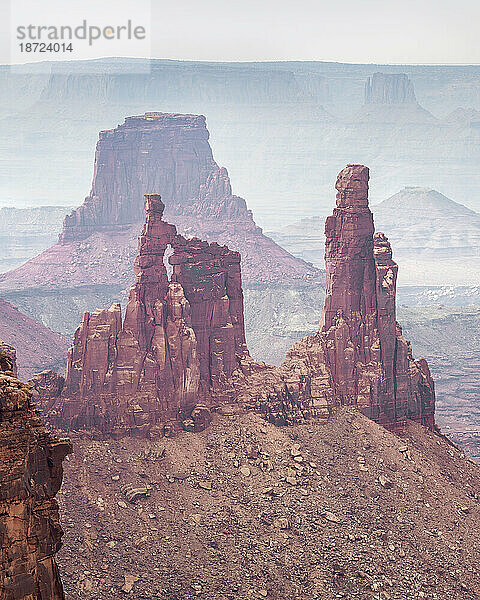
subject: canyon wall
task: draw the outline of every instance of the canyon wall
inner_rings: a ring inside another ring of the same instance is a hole
[[[163,220],[164,205],[159,195],[145,195],[146,220],[134,266],[136,280],[131,289],[123,323],[120,305],[116,304],[109,309],[85,313],[68,356],[67,375],[61,397],[55,402],[47,401],[49,420],[57,426],[67,429],[87,429],[114,436],[129,433],[143,435],[167,432],[182,423],[185,428],[201,429],[209,415],[208,405],[213,394],[221,394],[228,386],[229,379],[242,362],[249,359],[245,341],[240,264],[240,255],[224,246],[178,235],[175,227]],[[168,261],[172,271],[169,279],[165,261],[168,247],[171,252]]]
[[[70,441],[55,438],[47,433],[37,411],[31,401],[31,393],[28,386],[15,378],[15,363],[11,353],[5,355],[2,344],[0,355],[0,600],[63,600],[64,596],[55,558],[56,553],[60,547],[62,532],[59,522],[58,507],[55,498],[62,481],[62,461],[71,450]]]
[[[395,74],[378,72],[367,78],[365,85],[365,104],[389,104],[416,103],[416,99],[413,84],[406,74],[402,73]]]

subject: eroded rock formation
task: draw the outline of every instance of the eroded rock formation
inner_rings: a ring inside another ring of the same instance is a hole
[[[36,374],[26,382],[31,386],[33,401],[44,410],[50,409],[51,404],[59,398],[63,390],[65,383],[65,378],[54,371],[50,369]]]
[[[37,411],[31,401],[31,393],[28,386],[15,378],[11,356],[1,351],[0,356],[0,600],[60,600],[64,598],[62,587],[54,557],[59,548],[62,532],[59,522],[58,506],[54,498],[62,482],[62,461],[71,450],[70,441],[57,439],[47,433]]]
[[[280,368],[251,361],[245,343],[239,254],[217,244],[179,237],[174,226],[163,221],[163,204],[158,195],[146,195],[147,218],[135,263],[136,283],[132,286],[123,324],[120,306],[85,314],[69,353],[67,376],[63,397],[50,405],[49,420],[65,429],[84,429],[110,435],[134,433],[151,435],[170,431],[181,422],[186,429],[201,429],[209,420],[209,409],[222,401],[242,403],[247,409],[258,410],[277,425],[301,422],[310,418],[328,418],[335,406],[354,405],[377,422],[393,428],[409,419],[434,427],[434,385],[425,359],[414,360],[411,345],[404,339],[396,318],[395,304],[397,269],[387,237],[374,231],[373,217],[368,205],[368,167],[350,164],[337,176],[337,206],[325,222],[327,290],[322,320],[318,332],[293,344]],[[164,260],[169,245],[172,274],[169,281]]]
[[[349,165],[339,174],[336,185],[337,199],[333,215],[326,219],[326,252],[327,290],[322,322],[317,334],[299,341],[289,350],[285,363],[277,370],[254,374],[250,388],[243,394],[246,404],[264,411],[268,419],[280,424],[298,421],[314,416],[327,416],[335,405],[355,405],[372,419],[388,426],[395,426],[408,418],[434,427],[434,385],[426,361],[413,359],[411,345],[403,338],[401,328],[397,322],[395,304],[397,269],[388,240],[383,233],[374,233],[373,217],[368,205],[369,168],[359,165]]]
[[[134,266],[136,280],[131,289],[123,323],[120,305],[85,314],[68,355],[67,373],[63,395],[50,407],[49,418],[54,424],[67,429],[86,429],[110,435],[134,434],[151,435],[168,431],[182,420],[188,428],[202,428],[208,420],[208,404],[213,395],[225,393],[230,377],[248,356],[245,340],[239,254],[215,243],[210,244],[195,238],[188,240],[177,234],[175,227],[163,220],[164,205],[159,195],[145,195],[146,220]],[[173,251],[168,260],[173,273],[169,279],[165,263],[167,247]]]

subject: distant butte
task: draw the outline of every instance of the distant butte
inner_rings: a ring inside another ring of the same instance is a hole
[[[136,253],[136,243],[144,218],[141,197],[153,190],[160,192],[165,205],[165,216],[186,237],[196,236],[206,240],[225,244],[242,254],[242,269],[245,281],[257,283],[303,281],[318,278],[320,271],[305,261],[294,257],[266,236],[256,224],[245,200],[233,194],[227,170],[218,166],[213,157],[205,116],[154,112],[126,118],[125,123],[114,129],[101,132],[97,143],[92,187],[83,204],[66,217],[59,243],[0,278],[0,289],[11,290],[51,286],[56,288],[113,284],[129,285],[131,264]]]

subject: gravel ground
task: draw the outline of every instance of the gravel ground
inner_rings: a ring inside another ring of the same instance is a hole
[[[75,453],[65,463],[65,479],[59,498],[65,534],[63,547],[58,558],[68,600],[98,600],[122,598],[176,600],[191,598],[245,600],[266,598],[279,600],[346,599],[471,599],[480,597],[480,550],[477,532],[480,524],[480,470],[447,440],[412,423],[397,437],[350,408],[340,410],[326,423],[277,428],[253,414],[243,414],[228,406],[215,416],[212,426],[202,433],[184,433],[157,441],[129,439],[98,441],[73,436]]]

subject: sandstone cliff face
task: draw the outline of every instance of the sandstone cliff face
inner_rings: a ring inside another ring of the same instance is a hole
[[[145,435],[168,432],[182,421],[185,427],[196,429],[203,427],[208,419],[208,404],[212,394],[221,393],[228,385],[229,378],[248,356],[245,341],[239,254],[217,244],[194,239],[188,240],[177,234],[174,226],[163,221],[164,205],[158,195],[146,195],[145,202],[147,216],[143,232],[139,239],[139,252],[134,265],[136,283],[131,287],[123,324],[120,305],[85,314],[68,355],[67,374],[62,398],[50,404],[49,418],[55,425],[68,429],[86,429],[110,435],[136,434]],[[170,280],[164,263],[168,246],[172,252],[168,260],[172,270]]]
[[[158,190],[164,199],[166,218],[177,226],[179,233],[225,244],[242,254],[242,269],[246,280],[254,282],[285,282],[317,278],[319,271],[315,267],[291,255],[265,235],[255,223],[244,199],[233,194],[227,170],[218,166],[213,157],[204,116],[163,113],[147,113],[141,116],[129,117],[115,129],[101,132],[96,151],[92,189],[82,205],[66,217],[59,243],[24,265],[2,276],[1,288],[10,290],[39,286],[70,287],[86,285],[115,284],[129,285],[132,261],[136,250],[136,241],[144,219],[141,197],[152,190]]]
[[[328,416],[335,405],[354,405],[374,420],[392,428],[410,419],[434,427],[434,385],[426,361],[413,359],[411,345],[403,338],[401,328],[396,321],[396,287],[397,269],[387,237],[381,233],[374,234],[373,216],[368,206],[368,168],[360,165],[349,165],[339,175],[337,181],[337,207],[325,223],[327,288],[322,321],[318,334],[299,341],[289,350],[285,363],[277,370],[271,370],[267,377],[262,373],[254,374],[251,388],[257,391],[257,397],[250,389],[243,395],[248,405],[262,409],[268,418],[279,424],[300,421],[306,418]]]
[[[55,555],[59,548],[62,531],[59,523],[58,508],[55,498],[62,482],[62,461],[71,450],[70,442],[57,439],[47,434],[38,413],[31,402],[31,393],[28,386],[20,382],[14,375],[12,358],[2,352],[0,356],[0,600],[60,600],[64,598],[62,587],[55,561]]]

